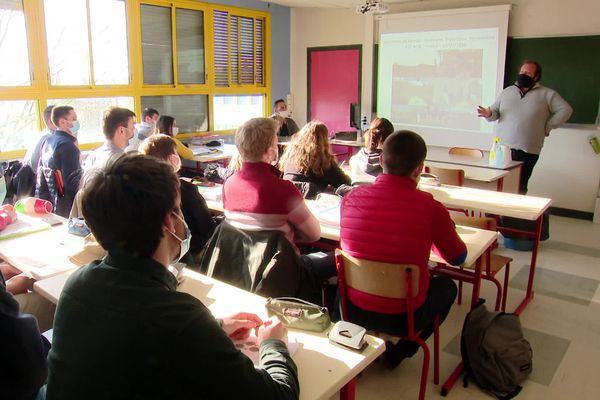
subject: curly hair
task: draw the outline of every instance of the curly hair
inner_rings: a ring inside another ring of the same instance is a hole
[[[293,140],[286,148],[281,160],[280,164],[282,168],[288,163],[295,167],[300,174],[312,174],[318,176],[323,176],[326,171],[338,163],[332,153],[331,155],[328,134],[328,128],[322,122],[316,121],[311,121],[304,126],[299,132],[295,134]]]
[[[364,133],[365,139],[365,147],[369,152],[373,152],[381,148],[386,138],[394,132],[394,128],[392,123],[385,118],[375,118],[371,123],[368,130]]]

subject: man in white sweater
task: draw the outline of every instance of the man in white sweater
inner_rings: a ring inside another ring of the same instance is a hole
[[[536,61],[526,60],[521,67],[516,82],[502,91],[493,105],[487,108],[479,106],[477,110],[478,116],[483,117],[490,122],[498,120],[496,135],[500,137],[501,143],[510,147],[512,159],[516,161],[523,161],[519,190],[520,194],[526,194],[528,189],[528,182],[540,153],[546,136],[554,129],[566,122],[572,114],[572,107],[555,91],[539,84],[542,75],[542,68]]]

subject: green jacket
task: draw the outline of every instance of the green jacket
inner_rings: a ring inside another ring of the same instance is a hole
[[[299,391],[296,367],[283,343],[276,340],[269,340],[262,343],[260,350],[260,368],[255,368],[250,360],[237,349],[208,310],[200,301],[188,294],[176,292],[176,278],[163,266],[150,258],[143,259],[121,254],[110,254],[102,261],[96,261],[79,269],[68,280],[59,299],[54,323],[53,346],[48,358],[49,368],[47,399],[237,399],[244,398],[277,399],[298,399]]]

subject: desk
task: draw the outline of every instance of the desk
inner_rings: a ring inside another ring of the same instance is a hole
[[[459,169],[463,170],[465,174],[464,176],[465,180],[482,182],[487,183],[495,183],[497,192],[502,192],[504,188],[504,178],[511,173],[509,170],[496,169],[464,165],[446,164],[446,163],[431,161],[426,161],[425,166],[450,169]],[[473,181],[468,184],[464,186],[472,186]]]
[[[0,256],[15,267],[37,280],[44,279],[79,267],[69,260],[69,256],[83,249],[84,238],[77,236],[68,233],[66,219],[53,215],[53,219],[60,219],[63,223],[48,230],[28,234],[15,238],[0,241]],[[42,219],[47,215],[28,216]]]
[[[222,144],[221,146],[210,148],[216,150],[209,154],[196,155],[190,160],[182,159],[182,164],[189,167],[189,162],[195,162],[195,170],[201,170],[201,163],[206,163],[219,161],[224,160],[226,164],[233,156],[238,154],[237,147],[233,144]],[[194,150],[192,149],[199,146],[190,146],[190,149]]]
[[[384,352],[385,346],[383,340],[367,335],[368,347],[361,353],[345,349],[329,343],[326,333],[317,333],[293,330],[289,330],[289,338],[297,340],[301,345],[293,357],[297,365],[300,385],[300,398],[308,400],[320,399],[327,400],[340,390],[342,399],[354,399],[354,377]],[[216,317],[228,316],[243,309],[257,314],[262,318],[266,318],[265,299],[261,297],[189,270],[185,269],[185,278],[177,290],[191,294],[205,304]],[[51,301],[56,302],[68,277],[68,272],[36,283],[33,288]]]

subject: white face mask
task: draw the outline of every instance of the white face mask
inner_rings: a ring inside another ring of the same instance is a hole
[[[177,135],[179,133],[179,129],[178,127],[174,127],[173,126],[172,131],[173,136]]]
[[[278,111],[277,113],[280,117],[284,118],[288,118],[290,114],[289,110],[280,110],[282,111]]]
[[[185,238],[183,239],[179,238],[174,232],[168,231],[174,237],[180,242],[180,251],[178,256],[172,261],[174,264],[179,262],[182,258],[189,250],[191,242],[191,232],[187,224],[184,219],[174,212],[172,210],[172,214],[174,215],[183,223],[185,231]]]

